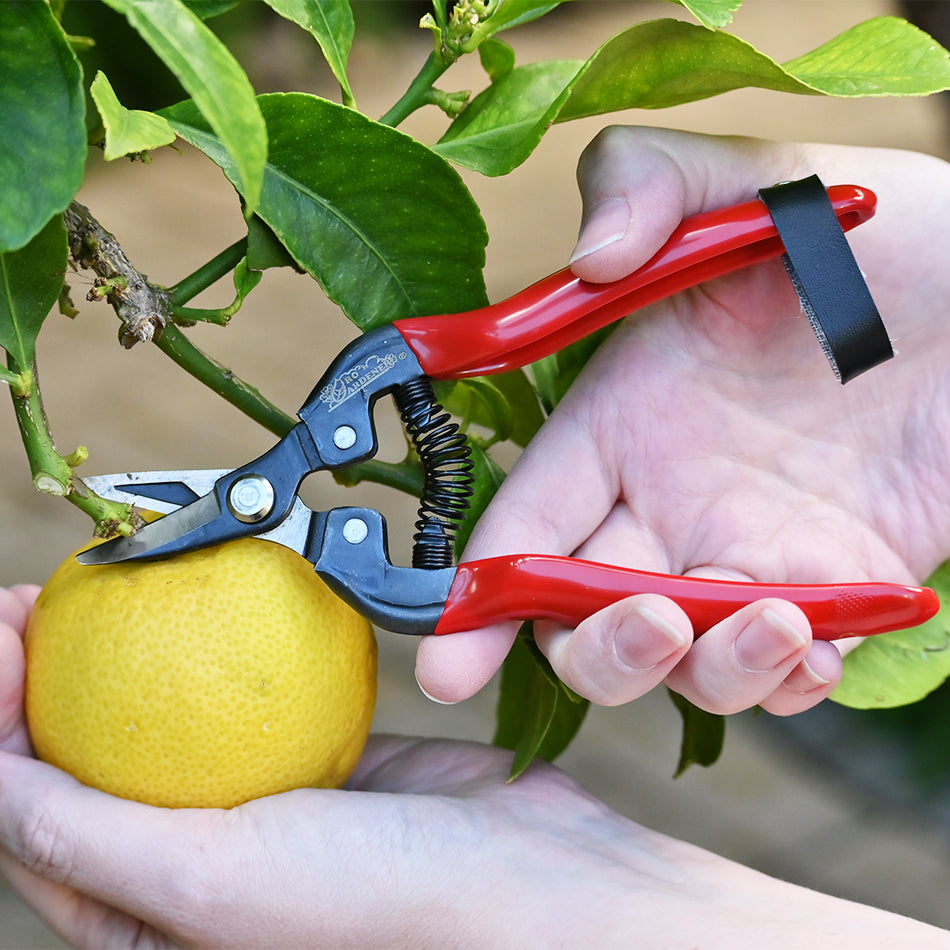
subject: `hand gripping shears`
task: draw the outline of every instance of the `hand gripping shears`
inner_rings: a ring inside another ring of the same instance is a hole
[[[655,256],[635,273],[608,285],[584,283],[565,268],[504,301],[472,312],[401,319],[357,338],[336,358],[300,409],[297,425],[269,451],[239,469],[208,472],[156,472],[92,477],[86,480],[93,491],[169,513],[128,537],[116,538],[79,555],[80,562],[91,565],[143,558],[160,558],[252,535],[282,544],[305,556],[332,589],[381,628],[408,634],[449,634],[505,620],[549,619],[571,626],[612,602],[640,592],[654,592],[671,597],[686,611],[698,635],[751,601],[767,597],[791,599],[808,615],[815,637],[827,639],[876,633],[920,624],[939,609],[935,594],[930,589],[883,583],[808,585],[744,583],[651,573],[567,557],[528,553],[453,564],[453,535],[471,496],[472,464],[465,436],[435,400],[431,381],[495,373],[527,365],[648,304],[703,281],[786,252],[766,206],[759,199],[685,219]],[[302,480],[313,471],[339,469],[373,456],[378,448],[372,407],[383,394],[392,394],[426,473],[411,567],[395,566],[389,557],[384,518],[374,509],[350,507],[314,512],[297,497]],[[877,199],[867,188],[832,186],[826,193],[842,230],[852,228],[872,216]]]

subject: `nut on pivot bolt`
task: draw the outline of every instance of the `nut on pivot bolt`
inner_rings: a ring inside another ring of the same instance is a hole
[[[228,491],[227,500],[228,509],[235,518],[243,523],[252,524],[263,520],[274,508],[275,493],[272,484],[263,476],[251,474],[242,477],[233,483]]]

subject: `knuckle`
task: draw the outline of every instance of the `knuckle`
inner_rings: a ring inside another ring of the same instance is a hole
[[[733,715],[757,704],[759,697],[751,697],[731,687],[723,677],[712,675],[704,675],[704,671],[694,674],[681,670],[675,670],[666,678],[667,685],[691,704],[704,712],[716,715]]]
[[[612,647],[609,624],[598,623],[589,618],[570,635],[563,638],[560,649],[548,655],[552,666],[560,679],[574,691],[589,701],[602,706],[619,706],[642,694],[639,677],[631,676],[630,671],[622,668]],[[608,631],[605,639],[604,632],[605,625]]]
[[[552,667],[560,680],[573,691],[585,699],[599,705],[612,705],[609,700],[609,693],[605,688],[603,672],[592,676],[584,664],[579,663],[569,654],[563,654],[556,660],[552,661]]]
[[[613,706],[620,705],[624,700],[617,698],[611,689],[599,679],[586,674],[575,671],[565,671],[564,675],[560,675],[560,679],[572,690],[583,698],[599,706]]]
[[[583,182],[588,174],[596,167],[605,163],[609,157],[619,152],[623,152],[629,145],[631,130],[626,127],[618,125],[609,125],[599,131],[584,148],[580,156],[578,164],[578,179]]]
[[[61,883],[67,883],[75,870],[76,864],[75,847],[66,824],[62,818],[55,791],[47,791],[34,800],[21,816],[16,831],[17,857],[29,870],[45,878]]]
[[[632,141],[636,141],[639,137],[639,130],[635,127],[619,124],[610,124],[599,130],[586,147],[584,151],[592,156],[601,153],[610,152],[616,149],[623,150],[629,147]]]
[[[801,713],[811,709],[828,696],[833,690],[833,685],[801,691],[791,687],[786,683],[782,683],[770,696],[764,698],[759,704],[765,711],[773,715],[784,717]]]

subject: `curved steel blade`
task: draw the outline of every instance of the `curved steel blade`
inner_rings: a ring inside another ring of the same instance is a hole
[[[209,470],[179,470],[118,473],[83,477],[83,483],[96,494],[109,500],[130,504],[159,513],[166,514],[192,503],[213,490],[216,482],[231,470],[227,469]]]
[[[164,517],[141,528],[130,537],[121,537],[113,539],[79,554],[76,560],[85,565],[98,565],[138,559],[145,557],[161,557],[181,550],[181,541],[184,536],[190,535],[216,521],[221,514],[221,508],[215,493],[212,492],[192,503],[171,512]]]
[[[266,535],[279,527],[294,509],[299,485],[305,475],[322,467],[320,457],[302,422],[258,459],[234,470],[226,470],[217,477],[204,495],[136,531],[131,537],[114,539],[85,552],[79,557],[80,563],[89,565],[112,563],[124,560],[165,557],[218,544],[241,537]],[[167,496],[169,487],[177,483],[190,495],[198,482],[191,476],[211,473],[165,472],[165,478],[148,482],[162,496]],[[146,479],[154,479],[158,473],[141,473],[142,482],[134,487],[133,495],[147,494]],[[262,503],[259,511],[246,507],[252,503]],[[252,489],[250,501],[246,492]]]

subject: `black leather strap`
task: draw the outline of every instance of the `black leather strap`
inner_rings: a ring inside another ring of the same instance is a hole
[[[839,223],[825,189],[817,175],[802,180],[784,183],[760,190],[759,195],[771,215],[786,250],[785,263],[800,299],[836,376],[843,384],[894,355],[886,329]]]

